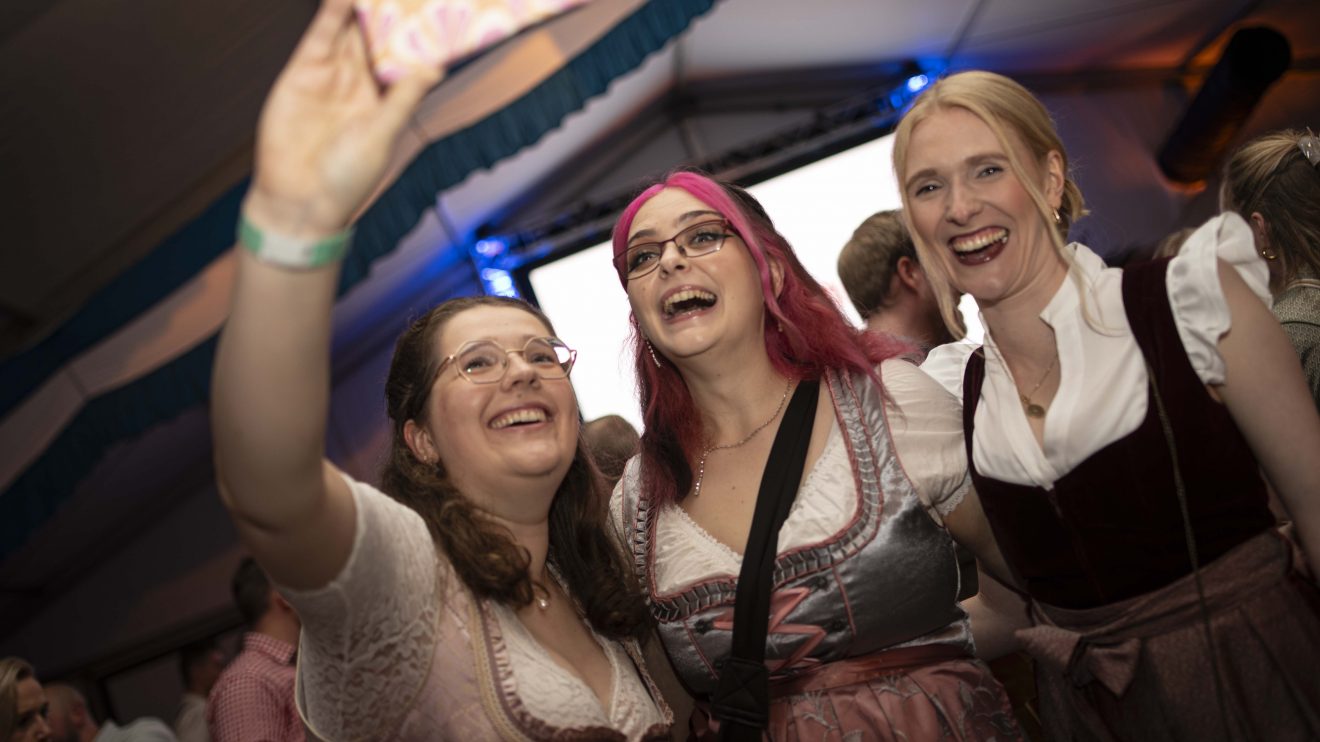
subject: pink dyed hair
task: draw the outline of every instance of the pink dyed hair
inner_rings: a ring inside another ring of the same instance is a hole
[[[914,348],[889,336],[864,332],[852,326],[818,282],[808,273],[784,237],[778,233],[762,206],[742,188],[715,180],[699,172],[680,169],[645,189],[625,208],[612,233],[615,257],[626,251],[630,227],[639,209],[655,195],[668,188],[681,188],[723,216],[746,246],[760,276],[768,320],[765,324],[765,346],[773,367],[786,377],[801,380],[821,378],[826,369],[864,374],[880,385],[875,366],[887,358],[913,352]],[[658,369],[649,353],[635,316],[630,315],[632,349],[645,428],[641,438],[642,488],[657,504],[681,499],[692,486],[693,475],[690,463],[703,446],[701,417],[677,368],[661,355]],[[772,260],[784,268],[780,291],[775,294],[770,267]],[[626,289],[627,277],[620,271],[620,280]]]

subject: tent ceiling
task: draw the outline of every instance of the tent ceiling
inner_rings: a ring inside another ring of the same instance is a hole
[[[9,0],[0,11],[0,77],[5,125],[0,141],[0,167],[7,175],[2,200],[11,248],[0,255],[0,357],[36,337],[73,312],[91,293],[141,257],[247,172],[255,118],[263,95],[313,9],[311,0],[272,3],[265,0],[206,0],[182,4],[158,0]],[[1315,58],[1317,24],[1300,22],[1315,9],[1304,0],[1265,2],[1237,0],[1131,0],[1115,3],[1098,0],[929,0],[917,6],[896,2],[845,0],[726,0],[679,44],[662,86],[670,87],[694,80],[835,67],[863,67],[879,59],[950,58],[957,67],[978,66],[1021,73],[1088,74],[1095,71],[1175,67],[1237,20],[1278,8],[1301,57]],[[609,109],[581,139],[589,143],[633,112],[607,103]]]

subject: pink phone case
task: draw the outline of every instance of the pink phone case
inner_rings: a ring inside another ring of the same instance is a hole
[[[528,27],[590,0],[355,0],[355,8],[366,38],[373,69],[378,80],[388,85],[412,67],[440,68],[500,41]]]

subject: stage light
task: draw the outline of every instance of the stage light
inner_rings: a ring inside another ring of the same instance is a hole
[[[512,277],[508,271],[496,268],[483,268],[479,274],[487,294],[518,298],[519,294]]]
[[[505,241],[499,238],[488,238],[477,241],[474,247],[475,252],[484,257],[493,258],[503,254],[507,249],[508,245]]]
[[[908,78],[906,82],[907,90],[911,93],[918,93],[930,84],[930,78],[925,74],[918,74]]]

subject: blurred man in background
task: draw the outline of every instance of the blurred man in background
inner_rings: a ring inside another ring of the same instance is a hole
[[[180,650],[179,662],[184,691],[174,725],[175,732],[180,742],[211,742],[206,717],[207,698],[224,668],[225,658],[214,639],[206,639],[189,645]]]
[[[251,742],[255,740],[304,742],[306,734],[295,704],[295,655],[301,624],[295,610],[275,589],[262,569],[249,557],[241,562],[231,583],[236,604],[250,628],[243,638],[242,650],[220,675],[209,696],[207,711],[208,728],[213,742]]]
[[[588,422],[584,427],[584,436],[588,447],[597,466],[605,475],[612,489],[622,476],[627,461],[638,452],[640,439],[637,431],[627,420],[617,415],[607,415]]]
[[[73,686],[61,683],[48,685],[45,689],[49,700],[49,721],[52,742],[177,742],[170,728],[161,720],[147,717],[136,720],[122,727],[108,719],[99,724],[92,715],[84,695]]]
[[[941,314],[936,291],[918,260],[913,243],[897,209],[873,214],[858,227],[838,257],[837,270],[849,298],[865,322],[868,330],[888,333],[915,345],[924,354],[933,347],[960,339],[948,331]]]

